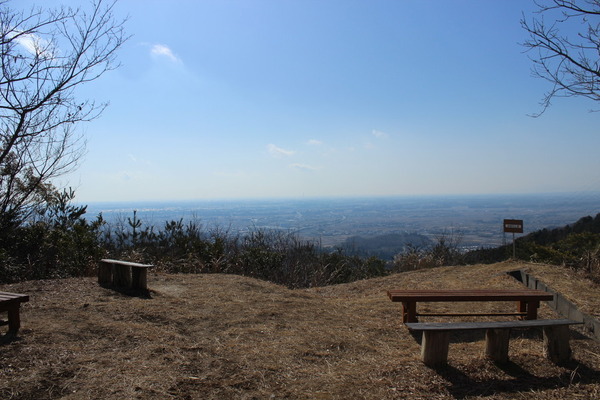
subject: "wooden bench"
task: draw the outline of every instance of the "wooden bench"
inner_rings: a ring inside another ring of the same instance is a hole
[[[431,367],[437,367],[447,363],[449,344],[449,333],[453,331],[486,330],[486,338],[485,355],[497,362],[508,362],[508,354],[510,330],[516,328],[543,328],[543,334],[544,354],[547,358],[556,363],[562,363],[568,361],[572,355],[569,343],[569,325],[583,323],[567,319],[558,319],[554,320],[532,320],[484,322],[434,323],[405,323],[410,331],[422,331],[421,354],[422,362]]]
[[[21,303],[29,301],[29,296],[27,295],[5,292],[0,292],[0,312],[8,312],[8,333],[11,335],[16,335],[20,327],[20,307]]]
[[[461,289],[457,290],[391,290],[387,292],[388,296],[392,302],[401,302],[403,307],[402,313],[403,323],[412,322],[418,322],[418,316],[517,316],[523,319],[529,320],[533,320],[537,318],[537,311],[541,301],[550,301],[554,298],[553,294],[539,290],[523,289],[510,290],[498,289]],[[481,302],[483,301],[489,302],[496,301],[513,301],[517,302],[517,312],[503,313],[430,313],[426,314],[422,313],[418,313],[416,307],[418,302]]]
[[[147,291],[147,271],[152,265],[146,264],[142,264],[124,261],[108,259],[102,259],[99,264],[98,271],[98,281],[100,285],[130,289],[134,290]]]

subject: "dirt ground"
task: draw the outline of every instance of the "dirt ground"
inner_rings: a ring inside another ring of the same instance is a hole
[[[262,281],[231,275],[183,275],[149,274],[150,297],[133,297],[99,286],[94,278],[36,281],[0,286],[0,290],[28,294],[31,301],[22,305],[22,327],[17,339],[0,345],[0,399],[372,399],[600,399],[600,344],[579,327],[572,329],[573,362],[557,367],[542,356],[542,339],[538,331],[512,331],[508,364],[494,364],[483,357],[484,334],[480,331],[452,335],[448,367],[432,370],[420,362],[420,338],[410,334],[400,323],[400,305],[387,299],[386,290],[394,288],[518,288],[523,286],[504,272],[523,267],[590,313],[600,310],[600,289],[568,269],[536,264],[503,263],[487,266],[448,267],[410,272],[342,285],[296,291]],[[478,311],[502,311],[515,308],[513,303],[474,303]],[[421,310],[449,310],[449,303],[419,304]],[[558,317],[545,303],[540,309],[540,318]],[[453,310],[466,310],[466,303],[455,303]],[[430,317],[426,321],[449,320]]]

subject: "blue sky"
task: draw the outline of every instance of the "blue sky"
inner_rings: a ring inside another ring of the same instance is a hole
[[[80,127],[87,140],[87,153],[78,169],[57,183],[75,187],[79,202],[118,201],[452,194],[583,192],[600,190],[600,133],[597,128],[600,114],[589,111],[599,106],[586,99],[558,99],[539,119],[528,116],[541,110],[539,103],[549,84],[531,76],[531,62],[520,43],[527,38],[519,23],[523,13],[529,18],[534,7],[530,0],[412,1],[292,0],[246,1],[120,0],[116,7],[117,16],[130,16],[125,28],[132,36],[118,55],[123,66],[81,89],[79,96],[111,102],[101,118]],[[37,1],[45,7],[79,1]],[[11,4],[26,7],[37,2],[20,0]]]

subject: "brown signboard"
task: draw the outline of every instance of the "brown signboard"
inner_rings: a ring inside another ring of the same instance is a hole
[[[509,219],[504,219],[504,232],[513,233],[523,233],[523,220]]]

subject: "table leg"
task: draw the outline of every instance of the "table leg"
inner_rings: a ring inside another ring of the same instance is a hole
[[[537,311],[539,307],[540,303],[539,301],[518,301],[518,312],[527,314],[524,316],[520,316],[519,319],[532,320],[537,319]]]
[[[519,313],[527,313],[528,311],[528,305],[526,301],[518,301],[517,304],[517,308]],[[527,319],[527,317],[523,316],[519,316],[518,319],[520,320]]]
[[[403,310],[403,323],[410,322],[418,322],[418,320],[416,316],[416,302],[402,302]]]
[[[529,301],[527,305],[527,314],[526,319],[529,320],[533,320],[537,319],[537,311],[539,307],[540,303],[539,301]]]

